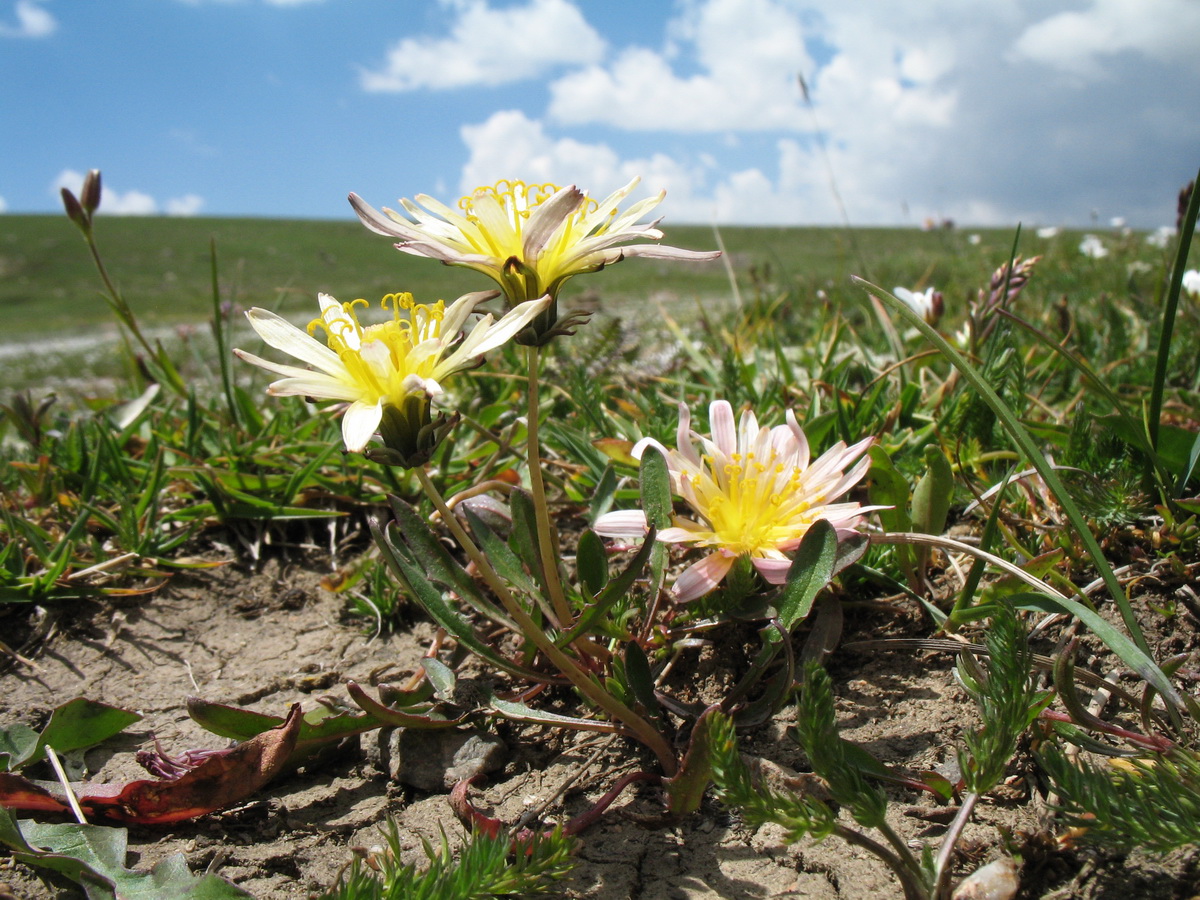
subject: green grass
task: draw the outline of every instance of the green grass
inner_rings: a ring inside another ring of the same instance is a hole
[[[394,250],[388,239],[366,231],[357,221],[295,221],[260,219],[102,217],[97,224],[98,241],[108,266],[131,307],[146,327],[203,321],[211,308],[209,242],[216,242],[223,301],[297,311],[301,316],[315,311],[315,295],[322,290],[344,300],[362,296],[372,301],[393,290],[411,291],[419,300],[448,299],[481,286],[470,271],[437,265]],[[956,299],[1006,258],[1013,238],[1009,230],[984,230],[979,245],[968,244],[968,232],[923,232],[912,229],[858,229],[851,235],[841,229],[726,227],[720,232],[744,292],[752,292],[756,283],[805,293],[846,287],[851,274],[888,286],[927,281]],[[5,342],[35,336],[86,333],[110,321],[109,311],[99,296],[95,270],[79,233],[64,216],[0,215],[0,307],[5,311]],[[690,299],[728,298],[730,286],[722,263],[681,266],[659,261],[633,260],[611,268],[602,279],[576,279],[565,291],[566,306],[583,293],[624,306],[658,295]],[[1062,247],[1064,290],[1098,286],[1103,281],[1078,270],[1077,235],[1065,234],[1050,242],[1027,236],[1021,249],[1027,254]],[[712,228],[666,224],[666,244],[707,250],[715,245]],[[1137,256],[1148,257],[1150,248],[1138,247]]]
[[[356,220],[332,221],[134,217],[101,217],[96,236],[110,272],[142,326],[166,342],[173,356],[211,356],[205,324],[212,310],[210,246],[216,247],[221,301],[232,308],[260,306],[279,310],[302,326],[316,313],[315,294],[325,291],[343,300],[364,297],[373,303],[392,291],[411,291],[419,301],[447,299],[487,286],[470,270],[439,265],[394,250],[389,239],[367,232]],[[914,229],[727,227],[719,231],[744,300],[786,298],[780,316],[803,318],[819,292],[862,309],[862,293],[849,282],[854,274],[884,287],[934,285],[946,294],[948,324],[958,322],[975,291],[1009,255],[1014,234],[1009,230],[921,231]],[[117,333],[87,249],[76,228],[63,216],[0,215],[0,306],[5,316],[0,393],[52,383],[60,393],[107,394],[111,379],[124,375],[110,342],[93,348],[41,345],[31,354],[14,345]],[[732,294],[725,263],[678,265],[663,261],[634,259],[609,268],[601,278],[575,278],[562,293],[565,308],[588,303],[621,316],[656,315],[660,300],[680,320],[728,307]],[[1148,246],[1140,235],[1104,238],[1115,250],[1108,260],[1087,260],[1078,253],[1079,233],[1064,233],[1049,241],[1024,234],[1020,249],[1026,256],[1045,252],[1033,300],[1047,311],[1060,297],[1076,305],[1119,294],[1152,304],[1164,266],[1164,252]],[[665,244],[707,250],[717,243],[712,228],[667,223]],[[1150,271],[1129,275],[1128,262],[1148,263]],[[234,339],[242,339],[242,322],[234,320]]]

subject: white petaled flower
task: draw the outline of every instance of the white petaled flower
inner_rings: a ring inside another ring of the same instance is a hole
[[[414,202],[405,198],[400,201],[406,216],[386,207],[381,214],[352,192],[348,199],[365,226],[376,233],[401,239],[395,246],[404,252],[474,269],[496,280],[512,304],[548,293],[555,297],[562,283],[573,275],[592,272],[629,257],[681,260],[711,260],[720,252],[697,252],[650,243],[626,244],[634,240],[659,241],[663,236],[655,221],[643,225],[637,222],[664,199],[665,190],[620,212],[619,203],[634,190],[640,179],[635,179],[599,203],[575,187],[505,180],[479,188],[459,201],[456,210],[426,195],[417,195]]]
[[[267,393],[278,396],[292,395],[349,402],[341,424],[346,449],[361,452],[379,427],[386,406],[403,409],[411,397],[433,399],[445,392],[442,383],[451,374],[473,366],[481,355],[506,343],[550,303],[548,296],[523,303],[496,321],[491,314],[483,315],[467,330],[468,318],[479,303],[496,296],[494,291],[466,294],[447,307],[441,300],[431,305],[415,304],[411,294],[388,294],[382,301],[383,308],[391,307],[392,319],[363,327],[359,321],[354,307],[368,305],[364,299],[343,304],[327,294],[318,295],[322,315],[311,322],[305,332],[272,312],[256,307],[246,312],[251,325],[265,343],[308,364],[311,369],[273,362],[236,348],[234,352],[241,359],[285,377],[269,385]],[[312,336],[317,327],[326,333],[325,344]]]
[[[1061,227],[1055,226],[1046,226],[1037,229],[1036,233],[1039,238],[1046,239],[1052,239],[1058,236],[1062,231]]]
[[[894,287],[893,294],[915,312],[922,317],[925,322],[935,326],[942,316],[944,311],[944,299],[942,293],[931,287],[922,292],[915,292],[903,287]]]
[[[1161,226],[1146,236],[1146,243],[1156,248],[1165,249],[1170,245],[1176,234],[1176,229],[1171,226]]]
[[[1194,270],[1186,270],[1182,278],[1182,289],[1188,296],[1196,299],[1200,299],[1200,271]]]
[[[797,548],[810,527],[818,520],[828,520],[842,537],[854,532],[871,508],[855,502],[834,502],[862,479],[871,463],[864,455],[874,438],[868,438],[848,447],[841,442],[812,462],[807,438],[789,409],[785,425],[760,428],[755,414],[747,409],[736,424],[731,404],[720,399],[709,406],[711,438],[691,431],[689,410],[681,405],[675,450],[669,450],[653,439],[642,439],[632,450],[637,459],[651,445],[665,455],[674,492],[695,511],[695,519],[676,516],[671,526],[658,533],[659,541],[691,545],[711,551],[680,574],[671,591],[683,603],[707,594],[720,584],[739,557],[746,557],[769,584],[783,584],[792,561],[786,554]],[[644,537],[647,525],[643,511],[613,511],[598,518],[593,530],[604,537]]]
[[[1085,234],[1079,246],[1079,250],[1082,254],[1091,258],[1098,259],[1103,258],[1109,255],[1109,250],[1098,236],[1090,234]]]

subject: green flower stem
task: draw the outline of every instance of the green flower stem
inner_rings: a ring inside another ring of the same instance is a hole
[[[527,456],[530,484],[536,517],[539,548],[547,592],[561,627],[569,629],[573,623],[574,617],[565,597],[559,572],[556,549],[557,543],[552,529],[542,473],[539,438],[539,348],[531,345],[528,350],[528,375]]]
[[[414,470],[423,489],[453,534],[499,599],[516,626],[514,630],[531,640],[588,700],[625,726],[629,734],[639,740],[654,753],[667,777],[673,776],[678,769],[678,761],[666,739],[646,720],[610,694],[570,656],[558,647],[521,605],[459,523],[422,467]]]

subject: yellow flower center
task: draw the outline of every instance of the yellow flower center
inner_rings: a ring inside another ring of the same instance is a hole
[[[777,462],[773,451],[767,462],[759,462],[753,453],[731,455],[728,463],[717,470],[711,457],[704,457],[704,462],[712,475],[681,472],[681,478],[690,481],[698,500],[697,509],[711,526],[711,534],[705,542],[720,546],[735,554],[762,556],[764,551],[775,550],[803,534],[812,523],[805,513],[813,506],[813,497],[805,497],[801,487],[803,470]]]
[[[432,305],[415,304],[410,293],[391,293],[382,298],[381,307],[392,309],[392,320],[363,327],[358,320],[355,306],[370,306],[364,298],[341,304],[341,314],[330,312],[313,320],[308,326],[310,336],[318,328],[325,331],[327,345],[338,355],[354,382],[372,402],[386,397],[398,400],[408,393],[403,386],[405,379],[412,375],[427,378],[432,376],[441,355],[440,350],[418,353],[413,352],[423,342],[440,338],[445,309],[442,300]]]
[[[487,249],[497,258],[504,259],[515,257],[529,263],[534,261],[524,260],[522,236],[525,223],[536,208],[556,194],[561,188],[553,183],[527,184],[523,181],[504,179],[494,185],[477,187],[471,195],[460,198],[458,205],[468,220],[478,226],[490,245]],[[578,225],[583,218],[598,208],[598,202],[588,197],[568,216],[564,227],[559,229],[558,251],[584,235],[578,234]],[[477,204],[485,198],[494,201],[504,213],[507,220],[508,229],[506,234],[497,234],[492,222],[477,215]]]

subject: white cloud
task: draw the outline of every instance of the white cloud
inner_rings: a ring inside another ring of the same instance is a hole
[[[494,9],[484,0],[441,0],[457,14],[449,37],[439,38],[424,36],[403,38],[390,48],[385,65],[379,70],[362,70],[360,82],[364,90],[376,92],[404,92],[422,88],[442,90],[476,86],[494,86],[534,78],[555,66],[586,64],[601,58],[605,42],[575,6],[565,0],[529,0],[523,5]]]
[[[204,205],[203,198],[195,194],[187,194],[181,197],[169,199],[165,204],[167,215],[184,217],[197,215]]]
[[[160,213],[159,204],[152,196],[138,190],[118,191],[113,189],[110,182],[104,181],[102,188],[101,203],[98,212],[103,214],[122,215],[155,215]],[[203,199],[194,193],[177,198],[168,199],[166,208],[167,214],[182,216],[195,215],[203,205]],[[67,188],[78,197],[83,185],[84,175],[76,170],[66,169],[57,176],[51,187],[52,193],[57,196],[63,188]]]
[[[8,210],[7,202],[3,196],[0,196],[0,214],[4,213]]]
[[[689,168],[663,154],[655,154],[647,158],[623,160],[609,145],[585,143],[571,138],[551,138],[540,122],[532,121],[520,111],[503,111],[494,114],[482,124],[464,126],[460,131],[470,154],[459,183],[462,194],[468,193],[478,186],[492,184],[499,180],[518,178],[531,183],[548,182],[560,185],[575,184],[593,196],[602,196],[640,175],[643,180],[638,196],[644,196],[662,189],[686,199],[701,187],[705,178],[703,162]]]
[[[1013,45],[1014,57],[1027,59],[1073,74],[1090,78],[1102,78],[1110,72],[1105,65],[1119,54],[1131,52],[1158,62],[1190,64],[1194,68],[1200,65],[1196,39],[1200,32],[1200,5],[1191,0],[1158,0],[1152,5],[1140,0],[1093,0],[1086,8],[1054,14],[1026,28]]]
[[[1122,215],[1152,228],[1172,214],[1174,192],[1194,172],[1194,148],[1200,137],[1200,86],[1190,72],[1200,61],[1191,40],[1200,30],[1200,2],[1169,0],[1151,10],[1140,0],[1048,0],[1032,6],[1020,0],[932,0],[898,9],[892,0],[681,0],[665,37],[621,49],[608,60],[580,67],[553,82],[545,119],[567,135],[580,124],[668,136],[659,142],[677,148],[681,170],[702,170],[708,179],[686,203],[698,219],[705,202],[725,221],[841,222],[840,196],[851,224],[916,223],[929,218],[984,225],[1061,221],[1082,224],[1092,215]],[[1137,185],[1113,174],[1132,166],[1154,174]],[[796,86],[798,74],[807,80],[811,110]],[[630,138],[614,133],[611,147],[631,146]],[[671,133],[694,135],[685,146],[669,139]],[[772,155],[755,132],[775,139]],[[709,167],[696,162],[707,152],[718,161]]]
[[[0,23],[0,37],[31,38],[41,38],[49,36],[56,31],[58,24],[53,15],[42,7],[37,0],[17,0],[14,11],[17,21],[16,26]]]
[[[812,68],[798,16],[776,0],[709,0],[691,5],[669,27],[677,39],[662,51],[639,46],[625,49],[610,66],[595,64],[567,75],[551,85],[550,117],[558,122],[572,124],[600,122],[623,129],[695,132],[729,129],[762,130],[797,128],[803,123],[797,76]],[[700,72],[683,78],[674,72],[671,63],[682,57],[682,61],[694,61]]]

